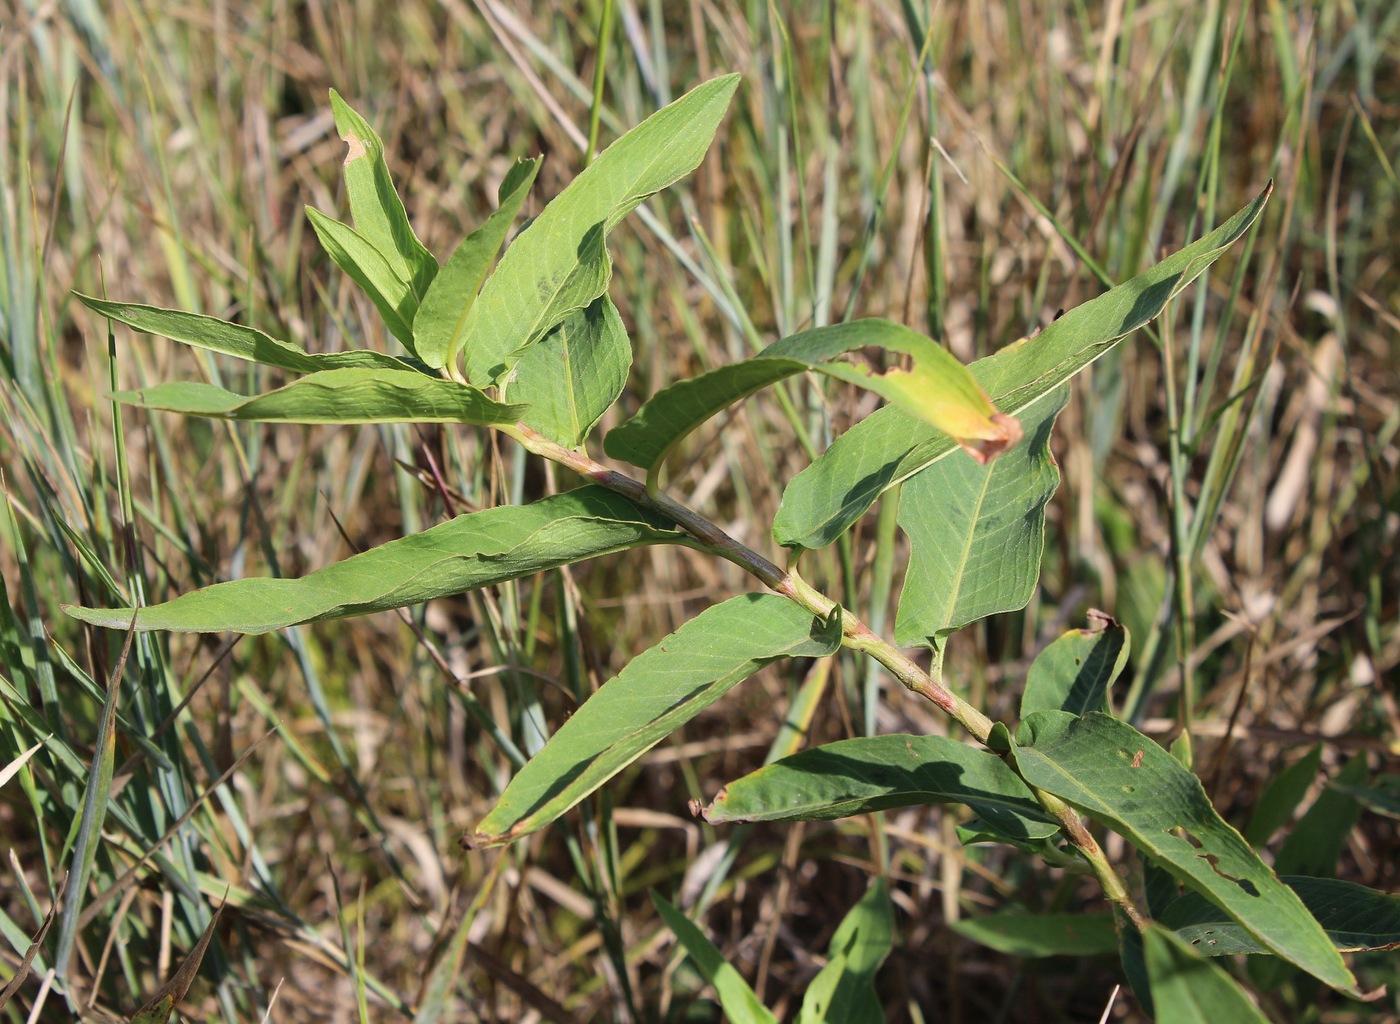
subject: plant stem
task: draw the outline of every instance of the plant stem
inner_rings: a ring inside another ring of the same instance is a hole
[[[682,503],[640,481],[601,465],[582,451],[569,449],[521,423],[499,428],[526,449],[664,515],[709,550],[739,566],[772,589],[820,617],[827,618],[838,606],[836,602],[808,584],[793,567],[785,570],[728,535],[722,529]],[[960,724],[980,742],[988,741],[994,722],[933,678],[909,657],[871,629],[848,609],[841,608],[843,646],[874,658],[909,690],[928,699]],[[1087,861],[1107,896],[1141,929],[1146,920],[1133,903],[1125,885],[1075,811],[1055,795],[1031,787],[1040,804],[1059,822],[1065,835]]]

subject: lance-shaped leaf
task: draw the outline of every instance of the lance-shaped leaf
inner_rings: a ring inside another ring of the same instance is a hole
[[[707,82],[651,116],[612,144],[567,186],[511,244],[467,315],[462,342],[468,378],[479,385],[495,383],[519,359],[519,350],[543,337],[573,311],[584,308],[605,291],[607,283],[606,261],[596,257],[606,234],[643,200],[688,174],[703,159],[739,80],[735,74]]]
[[[1000,410],[1015,417],[1158,315],[1165,305],[1240,238],[1260,214],[1272,189],[1272,183],[1251,203],[1212,232],[1133,279],[1071,310],[1037,334],[971,365],[970,370]],[[916,474],[955,449],[950,440],[897,407],[882,409],[854,426],[787,486],[774,526],[774,536],[782,545],[816,548],[830,544],[865,512],[885,489]]]
[[[1302,876],[1282,876],[1281,880],[1296,893],[1339,951],[1387,950],[1400,947],[1400,895],[1386,893],[1337,879]],[[1180,937],[1205,956],[1265,953],[1271,952],[1244,928],[1199,893],[1190,892],[1173,902],[1160,915],[1161,923],[1174,929]]]
[[[1022,776],[1030,785],[1052,793],[1127,838],[1145,855],[1190,887],[1205,894],[1269,950],[1335,988],[1355,993],[1355,981],[1324,931],[1292,890],[1285,886],[1236,831],[1217,815],[1198,778],[1166,751],[1127,724],[1097,711],[1079,718],[1062,711],[1042,711],[1027,718],[1019,728],[1012,753]]]
[[[651,897],[654,905],[706,981],[713,986],[726,1019],[734,1024],[777,1024],[777,1019],[764,1006],[736,968],[727,962],[722,953],[708,938],[701,929],[680,910],[653,891]]]
[[[1216,1024],[1221,1021],[1243,1024],[1270,1024],[1268,1020],[1237,982],[1219,966],[1203,958],[1173,933],[1155,924],[1150,924],[1142,937],[1144,958],[1154,1010],[1155,1019],[1172,1024]]]
[[[466,318],[519,210],[535,179],[541,160],[536,158],[518,161],[507,174],[498,191],[498,207],[485,223],[461,242],[426,291],[413,322],[414,347],[419,357],[430,367],[439,368],[453,364],[460,353]]]
[[[313,354],[292,343],[276,339],[258,330],[212,317],[146,305],[108,301],[74,291],[73,295],[97,313],[144,332],[161,336],[198,348],[298,373],[309,373],[329,369],[356,367],[375,367],[401,370],[411,368],[403,359],[372,350]]]
[[[936,341],[898,324],[880,319],[867,319],[800,332],[771,345],[758,356],[671,385],[648,400],[632,419],[610,431],[604,442],[609,455],[655,471],[670,450],[690,432],[734,402],[799,372],[814,370],[870,389],[961,444],[980,462],[988,461],[1021,438],[1020,424],[998,412],[972,374]],[[912,357],[912,367],[880,373],[865,365],[832,360],[863,347],[878,347]]]
[[[1074,913],[1057,913],[1035,914],[1006,912],[963,919],[949,924],[952,929],[964,937],[1005,954],[1026,957],[1071,956],[1092,956],[1112,953],[1117,950],[1117,937],[1112,916],[1108,914]]]
[[[212,385],[195,382],[174,382],[117,394],[119,400],[138,407],[206,417],[253,421],[312,423],[444,422],[472,424],[516,423],[525,407],[493,401],[476,388],[409,369],[342,368],[311,373],[264,395],[249,397]]]
[[[355,229],[375,249],[379,251],[401,279],[409,283],[415,296],[422,297],[438,272],[437,261],[417,238],[409,222],[402,202],[391,180],[381,139],[368,123],[332,88],[330,95],[337,130],[348,147],[344,161],[343,174]]]
[[[631,344],[617,309],[605,294],[584,309],[570,315],[539,342],[527,349],[512,373],[510,383],[501,391],[504,398],[528,407],[520,419],[555,442],[571,448],[580,445],[625,387],[631,363]]]
[[[894,922],[887,881],[877,877],[862,898],[842,920],[830,942],[827,963],[807,987],[795,1024],[826,1024],[839,1021],[845,1024],[881,1024],[886,1019],[874,983],[876,974],[889,953],[894,940]]]
[[[905,484],[900,494],[898,522],[910,539],[911,551],[895,624],[896,641],[905,645],[932,644],[965,625],[992,614],[1025,607],[1038,583],[1044,536],[1044,508],[1059,482],[1059,472],[1048,446],[1054,420],[1067,401],[1068,389],[1059,387],[1025,412],[1026,442],[987,466],[967,459],[951,459],[933,465]]]
[[[528,575],[545,569],[644,544],[674,542],[682,537],[666,520],[601,487],[587,486],[523,506],[502,506],[460,516],[421,533],[395,540],[297,579],[253,578],[219,583],[146,608],[99,609],[69,606],[66,610],[78,619],[107,627],[127,628],[135,615],[137,629],[194,632],[228,631],[255,634],[298,624],[403,607]]]
[[[1108,690],[1127,664],[1129,645],[1127,629],[1102,612],[1091,611],[1089,628],[1073,630],[1056,639],[1037,655],[1030,668],[1021,702],[1020,717],[1025,718],[1039,710],[1060,710],[1079,715],[1092,711],[1109,711]]]
[[[726,786],[702,814],[708,822],[828,820],[869,812],[930,803],[961,803],[970,806],[1002,832],[1021,840],[1044,839],[1054,834],[1058,828],[1041,809],[1029,789],[998,756],[950,738],[937,736],[887,735],[838,741],[777,760]]]
[[[322,246],[341,269],[355,281],[375,305],[390,332],[413,352],[412,327],[418,304],[412,285],[379,249],[353,228],[308,206],[305,210]]]
[[[769,662],[785,658],[827,656],[838,648],[841,635],[839,612],[826,622],[777,595],[743,595],[705,610],[631,662],[578,709],[549,740],[543,749],[514,777],[491,812],[463,842],[470,847],[504,844],[551,823],[679,726],[687,722]]]

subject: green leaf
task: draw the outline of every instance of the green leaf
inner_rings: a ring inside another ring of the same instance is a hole
[[[213,385],[194,382],[173,382],[116,395],[119,400],[133,406],[199,416],[237,420],[312,423],[443,422],[475,424],[515,423],[525,407],[496,402],[475,388],[409,369],[343,368],[311,373],[264,395],[247,397]]]
[[[1144,957],[1155,1011],[1155,1019],[1166,1024],[1217,1024],[1222,1021],[1241,1024],[1269,1024],[1268,1020],[1239,985],[1222,968],[1201,957],[1173,933],[1157,925],[1150,925],[1143,934]]]
[[[455,364],[460,353],[467,316],[507,234],[536,177],[542,159],[519,160],[507,174],[499,189],[498,208],[484,224],[462,241],[426,291],[413,322],[414,346],[419,357],[430,367],[437,368]]]
[[[1066,313],[1033,338],[1025,339],[971,365],[972,373],[1002,413],[1017,416],[1158,315],[1164,306],[1242,236],[1259,215],[1272,190],[1272,183],[1251,203],[1212,232],[1137,277]],[[788,485],[774,525],[774,536],[781,545],[819,548],[831,543],[856,521],[887,488],[912,476],[953,451],[952,441],[898,408],[886,408],[856,424]]]
[[[568,314],[591,303],[606,288],[606,274],[600,275],[594,249],[623,217],[650,196],[688,174],[703,159],[740,78],[735,74],[707,82],[656,113],[616,141],[572,181],[511,244],[467,315],[462,340],[468,378],[479,385],[497,382],[519,359],[520,350],[540,339]],[[579,270],[581,248],[592,264],[581,277]],[[580,286],[583,278],[592,280],[592,295]],[[555,298],[568,291],[572,306]],[[549,319],[540,315],[548,307]]]
[[[998,756],[947,737],[895,734],[838,741],[777,760],[726,786],[702,814],[708,822],[823,820],[926,803],[962,803],[970,806],[1001,831],[1022,839],[1042,839],[1058,830],[1041,809],[1027,787]]]
[[[1021,719],[1041,710],[1060,710],[1079,715],[1092,711],[1110,712],[1108,693],[1111,686],[1126,666],[1129,653],[1129,638],[1126,629],[1110,617],[1100,612],[1090,612],[1090,627],[1070,631],[1050,644],[1036,656],[1029,671],[1020,709]]]
[[[882,1024],[886,1017],[874,986],[875,976],[891,949],[894,936],[893,915],[886,880],[876,877],[862,898],[838,926],[829,946],[828,962],[809,985],[796,1020],[797,1024],[826,1024],[831,1021],[846,1024]]]
[[[1068,913],[1029,914],[1025,913],[999,913],[959,920],[951,924],[952,929],[964,937],[1004,954],[1026,957],[1071,956],[1092,956],[1114,953],[1117,949],[1117,937],[1112,914]]]
[[[1059,482],[1059,471],[1049,450],[1049,438],[1056,417],[1067,401],[1068,388],[1058,388],[1025,412],[1026,441],[986,466],[967,459],[948,460],[932,466],[906,483],[900,493],[898,523],[910,538],[911,551],[895,623],[895,640],[902,645],[934,644],[962,626],[992,614],[1024,607],[1038,584],[1044,536],[1044,508]]]
[[[1055,795],[1122,835],[1185,884],[1206,894],[1274,953],[1339,989],[1355,992],[1355,981],[1323,931],[1292,890],[1283,884],[1234,829],[1218,816],[1198,779],[1158,745],[1124,722],[1094,711],[1080,718],[1061,711],[1043,711],[1026,718],[1018,731],[1013,755],[1026,783]]]
[[[675,935],[702,975],[715,989],[726,1019],[737,1024],[777,1024],[777,1020],[763,1005],[751,988],[735,968],[725,960],[722,953],[688,917],[653,890],[651,896],[653,903],[667,925]]]
[[[1262,848],[1278,830],[1287,824],[1307,793],[1317,775],[1321,763],[1322,745],[1317,744],[1297,762],[1277,774],[1255,804],[1249,824],[1243,831],[1244,838],[1255,848]]]
[[[156,994],[131,1017],[130,1024],[167,1024],[175,1008],[185,997],[198,971],[214,934],[223,910],[222,904],[214,913],[196,945],[169,981],[162,985]]]
[[[612,430],[604,441],[608,455],[645,467],[653,474],[670,450],[694,429],[731,404],[796,373],[813,370],[865,387],[961,442],[978,461],[990,460],[1022,436],[1015,421],[998,413],[969,371],[937,342],[902,325],[879,319],[867,319],[804,331],[777,342],[752,359],[723,366],[698,377],[677,382],[650,398],[632,419]],[[832,360],[863,347],[877,347],[912,356],[912,367],[877,373],[868,366]]]
[[[1296,893],[1339,951],[1385,950],[1400,947],[1400,895],[1385,893],[1342,880],[1304,876],[1282,876],[1281,880]],[[1272,952],[1202,895],[1192,892],[1182,896],[1163,911],[1159,919],[1203,955],[1210,956]]]
[[[398,608],[524,576],[545,569],[644,544],[674,542],[682,537],[664,519],[601,487],[587,486],[523,506],[503,506],[463,515],[421,533],[390,542],[297,579],[255,578],[219,583],[135,612],[137,630],[261,633],[297,624]],[[67,607],[69,614],[84,621],[113,628],[128,628],[134,610]]]
[[[1359,819],[1361,811],[1360,804],[1345,790],[1364,783],[1368,776],[1367,756],[1364,751],[1355,754],[1298,820],[1280,847],[1275,860],[1275,869],[1282,873],[1318,876],[1333,876],[1349,835]]]
[[[375,305],[389,331],[413,353],[412,327],[418,304],[410,281],[399,272],[385,255],[352,227],[327,216],[314,208],[306,207],[306,213],[322,246],[341,269],[355,281]]]
[[[610,299],[604,294],[586,308],[570,315],[539,343],[528,348],[512,372],[510,382],[502,390],[502,397],[528,406],[521,420],[556,443],[572,448],[580,445],[625,387],[632,358],[631,344],[620,316]]]
[[[783,658],[828,656],[838,648],[841,635],[839,613],[825,623],[793,603],[775,595],[743,595],[705,610],[631,662],[578,709],[511,781],[495,807],[464,842],[472,848],[512,842],[552,822],[675,729],[684,724],[766,664]]]
[[[1331,788],[1342,795],[1350,797],[1367,810],[1390,818],[1400,818],[1400,775],[1385,774],[1378,776],[1370,786],[1350,785],[1334,780]]]
[[[108,301],[73,291],[73,295],[96,312],[140,331],[161,336],[195,347],[299,373],[308,373],[329,369],[355,367],[394,369],[407,369],[410,365],[400,358],[369,350],[334,353],[311,354],[295,344],[273,338],[258,330],[207,316],[146,305]]]
[[[381,140],[368,123],[332,88],[330,95],[337,130],[348,146],[342,170],[356,231],[372,246],[381,253],[399,278],[410,283],[414,296],[422,298],[439,270],[436,260],[417,238],[409,222],[402,202],[391,180]]]

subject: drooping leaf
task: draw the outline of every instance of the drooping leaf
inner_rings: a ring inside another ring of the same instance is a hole
[[[894,922],[887,882],[878,877],[873,880],[866,893],[840,923],[830,943],[827,963],[809,985],[796,1020],[797,1024],[825,1024],[838,1021],[848,1024],[881,1024],[886,1018],[874,986],[875,976],[891,949],[894,936]]]
[[[571,448],[580,445],[621,392],[626,383],[632,358],[631,344],[617,309],[605,294],[584,309],[570,315],[539,342],[527,349],[512,373],[510,382],[502,391],[503,398],[526,406],[522,421],[555,442]]]
[[[352,278],[376,307],[390,332],[413,353],[412,326],[418,305],[411,281],[403,276],[384,254],[352,227],[330,217],[311,207],[306,207],[306,213],[322,246],[335,263]]]
[[[911,551],[895,624],[896,641],[903,645],[932,644],[963,626],[991,614],[1025,607],[1038,584],[1044,536],[1044,508],[1059,482],[1059,471],[1049,450],[1049,437],[1056,417],[1067,401],[1066,387],[1051,392],[1025,412],[1026,441],[987,466],[962,458],[939,462],[905,483],[901,490],[898,523],[910,538]]]
[[[1133,279],[1069,311],[1031,339],[1025,339],[971,365],[970,370],[998,408],[1015,417],[1112,348],[1120,340],[1155,318],[1166,304],[1239,239],[1258,217],[1272,190],[1272,183],[1251,203],[1212,232]],[[897,407],[882,409],[858,423],[788,485],[774,525],[774,536],[781,545],[820,548],[832,542],[863,514],[887,488],[910,477],[953,451],[953,442]]]
[[[1268,1020],[1239,985],[1221,967],[1201,957],[1171,931],[1150,923],[1143,935],[1143,953],[1153,1001],[1156,1020],[1173,1024],[1219,1024],[1222,1020],[1244,1024],[1269,1024]]]
[[[337,130],[348,147],[343,166],[343,175],[356,231],[372,246],[382,254],[398,276],[409,284],[415,297],[422,298],[439,270],[436,260],[417,238],[409,222],[402,202],[391,180],[381,139],[371,126],[332,89],[330,95]]]
[[[480,386],[495,382],[517,362],[520,350],[544,336],[570,313],[589,304],[606,289],[606,274],[599,274],[597,258],[590,255],[593,293],[579,286],[586,276],[578,273],[582,246],[588,256],[618,222],[645,199],[688,174],[703,159],[739,80],[735,74],[705,83],[643,121],[596,157],[511,244],[470,310],[463,329],[462,344],[468,378]],[[568,288],[573,306],[555,299]],[[596,232],[596,243],[589,240],[590,232]],[[549,319],[540,316],[549,307]]]
[[[520,208],[528,194],[540,166],[541,158],[519,160],[507,174],[499,189],[497,209],[484,224],[462,241],[426,291],[413,322],[414,346],[419,357],[430,367],[439,368],[455,363],[460,353],[466,318]]]
[[[1322,745],[1317,744],[1299,760],[1275,775],[1254,806],[1252,816],[1242,835],[1256,848],[1263,847],[1278,830],[1287,824],[1307,793],[1317,775],[1321,763]]]
[[[655,646],[636,657],[564,722],[539,753],[513,778],[496,805],[463,842],[472,847],[504,844],[549,824],[679,726],[687,722],[769,662],[785,658],[826,656],[839,646],[841,634],[839,617],[824,622],[795,604],[775,595],[743,595],[705,610]]]
[[[1073,630],[1055,640],[1037,655],[1029,671],[1020,707],[1020,717],[1024,718],[1039,710],[1060,710],[1078,715],[1093,711],[1109,712],[1108,690],[1126,666],[1129,653],[1127,629],[1102,612],[1090,612],[1090,624],[1087,628]]]
[[[322,370],[355,367],[401,370],[411,368],[403,359],[372,350],[313,354],[294,344],[276,339],[258,330],[207,316],[146,305],[108,301],[74,291],[73,295],[96,312],[140,331],[161,336],[195,347],[299,373],[310,373]]]
[[[677,908],[653,891],[650,896],[661,916],[688,954],[706,981],[713,985],[726,1019],[737,1024],[777,1024],[776,1018],[763,1005],[751,988],[736,969],[724,959],[722,952],[713,944],[699,927]]]
[[[1023,839],[1042,839],[1054,834],[1058,828],[1040,808],[1029,789],[998,756],[948,737],[895,734],[838,741],[777,760],[726,786],[702,814],[708,822],[823,820],[926,803],[965,803],[1007,834]]]
[[[1215,811],[1198,778],[1162,748],[1125,723],[1096,711],[1079,718],[1061,711],[1042,711],[1028,717],[1017,732],[1013,755],[1023,777],[1031,785],[1054,794],[1131,841],[1142,852],[1191,888],[1205,893],[1272,952],[1338,989],[1355,992],[1355,982],[1321,927],[1298,898]]]
[[[998,412],[969,371],[936,341],[896,323],[876,318],[808,330],[781,340],[751,359],[723,366],[698,377],[677,382],[650,398],[633,418],[609,432],[604,445],[609,455],[654,470],[667,454],[684,436],[731,404],[796,373],[813,370],[868,388],[961,443],[980,463],[994,457],[1021,438],[1020,424]],[[834,360],[863,347],[877,347],[912,357],[912,367],[877,373],[866,365]]]
[[[961,935],[984,946],[1009,955],[1026,957],[1069,956],[1092,956],[1114,953],[1117,948],[1117,935],[1111,914],[1077,913],[1053,913],[1035,914],[1006,912],[961,919],[951,924],[952,929]]]
[[[1348,952],[1400,948],[1400,895],[1385,893],[1353,883],[1336,879],[1289,875],[1280,878],[1297,895],[1322,927],[1338,951]],[[1192,891],[1180,897],[1162,912],[1159,919],[1203,955],[1210,956],[1272,952],[1241,926],[1228,917],[1209,900]]]
[[[297,423],[442,422],[476,424],[515,423],[525,408],[493,401],[476,388],[409,369],[349,368],[313,372],[266,394],[249,397],[212,385],[195,382],[172,382],[117,395],[118,400],[134,406],[212,418]]]
[[[196,945],[169,981],[162,985],[155,995],[131,1017],[130,1024],[167,1024],[175,1008],[185,997],[198,971],[215,931],[223,910],[222,904],[215,912]]]
[[[587,486],[522,506],[502,506],[464,515],[418,534],[392,541],[297,579],[252,578],[219,583],[134,612],[137,630],[262,633],[292,625],[402,607],[524,576],[545,569],[644,544],[671,542],[681,538],[666,520],[601,487]],[[127,628],[133,616],[133,609],[102,609],[67,606],[68,613],[82,620],[111,628]]]

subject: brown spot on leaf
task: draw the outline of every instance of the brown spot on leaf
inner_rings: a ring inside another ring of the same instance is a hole
[[[1023,438],[1023,430],[1019,420],[1012,416],[999,412],[992,414],[991,420],[995,428],[995,436],[988,438],[955,438],[960,446],[981,465],[986,465],[1003,453],[1016,445]]]
[[[347,165],[356,160],[362,158],[368,153],[364,141],[352,132],[344,136],[344,140],[347,144],[348,150],[343,163]]]
[[[1130,766],[1132,768],[1141,768],[1144,755],[1144,750],[1140,749],[1135,752],[1135,753]]]

